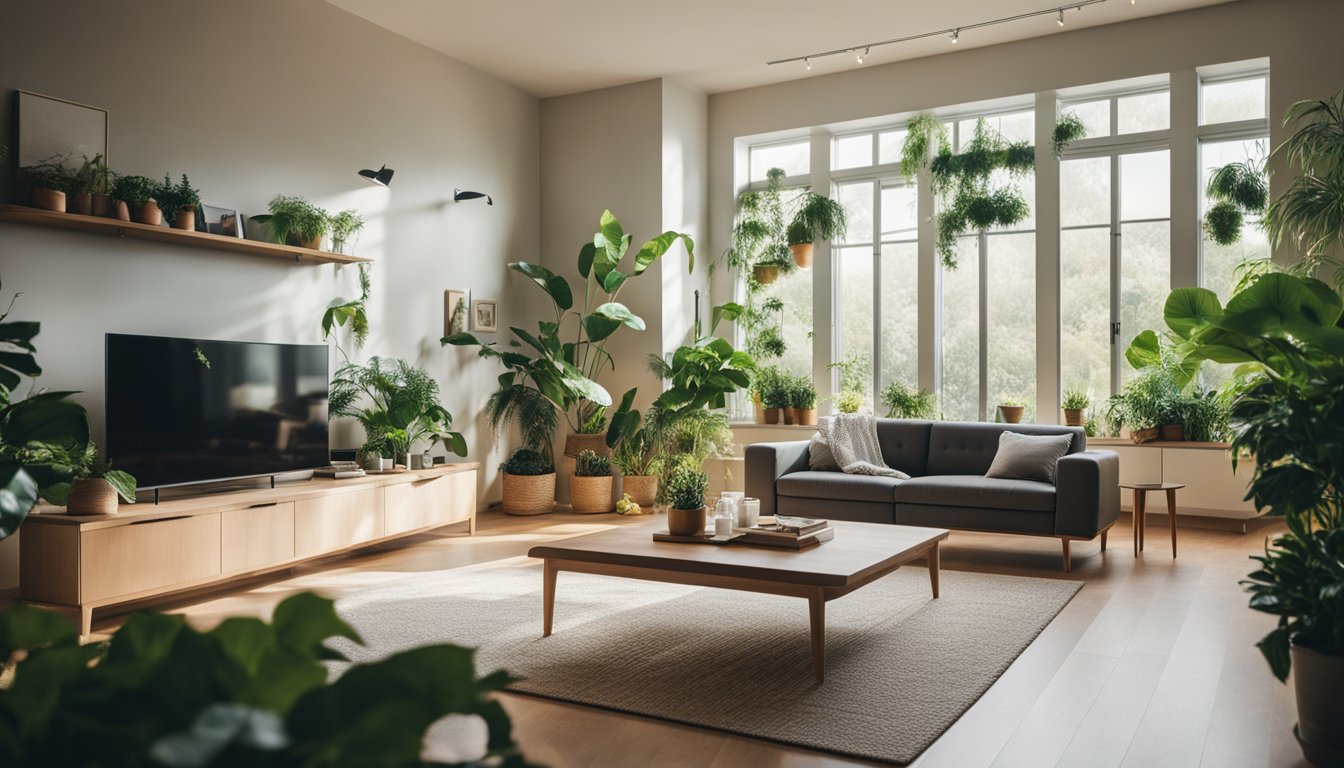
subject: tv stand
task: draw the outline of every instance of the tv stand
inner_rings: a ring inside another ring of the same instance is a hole
[[[122,505],[116,515],[71,516],[61,508],[39,507],[26,519],[20,539],[20,600],[64,613],[77,624],[82,635],[90,634],[93,610],[197,588],[220,585],[453,524],[465,523],[467,535],[475,532],[478,463],[458,463],[428,469],[337,480],[318,478],[281,485],[162,500],[156,504]]]

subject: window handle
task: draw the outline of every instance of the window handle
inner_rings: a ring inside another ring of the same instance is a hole
[[[1120,335],[1121,327],[1121,323],[1118,321],[1114,321],[1110,323],[1111,339],[1111,344],[1115,345]]]

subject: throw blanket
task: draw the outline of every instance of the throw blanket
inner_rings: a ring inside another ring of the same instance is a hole
[[[830,419],[828,441],[836,462],[844,473],[890,477],[907,480],[910,475],[887,466],[882,458],[876,430],[876,419],[871,414],[838,414]]]

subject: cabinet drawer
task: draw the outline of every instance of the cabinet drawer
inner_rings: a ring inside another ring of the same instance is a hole
[[[222,572],[226,574],[261,568],[286,562],[294,558],[295,502],[283,502],[242,509],[226,510],[221,513],[221,558]]]
[[[465,521],[471,518],[475,510],[476,477],[474,472],[450,473],[387,486],[384,490],[385,494],[386,536]]]
[[[220,550],[221,538],[220,515],[218,513],[132,523],[127,525],[87,531],[82,535],[80,559],[81,602],[87,603],[145,592],[164,591],[176,585],[217,576],[221,573]]]
[[[381,488],[368,488],[356,491],[329,494],[324,496],[295,501],[293,545],[296,557],[309,557],[343,549],[384,536],[383,505],[383,493]]]

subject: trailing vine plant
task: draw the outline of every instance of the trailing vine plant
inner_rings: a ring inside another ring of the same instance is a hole
[[[1206,186],[1206,195],[1212,204],[1206,212],[1203,221],[1205,233],[1216,243],[1225,246],[1236,243],[1240,238],[1246,215],[1263,217],[1268,204],[1269,191],[1262,146],[1258,146],[1261,156],[1227,164],[1212,170]]]
[[[1082,119],[1072,112],[1066,112],[1060,116],[1052,132],[1052,151],[1057,160],[1061,159],[1064,150],[1071,142],[1086,137],[1086,129]]]
[[[355,299],[336,298],[328,306],[324,312],[321,323],[324,341],[330,338],[336,328],[349,326],[352,333],[355,349],[362,349],[367,339],[369,328],[366,305],[371,293],[371,283],[367,264],[360,264],[358,268],[359,283],[361,292],[359,297]],[[335,346],[348,363],[350,358],[338,342]]]
[[[747,351],[755,358],[780,357],[786,350],[786,344],[772,316],[782,312],[783,304],[777,299],[763,300],[761,294],[765,284],[758,281],[753,271],[756,266],[775,266],[783,275],[792,272],[796,267],[788,247],[787,227],[788,221],[782,196],[782,184],[786,174],[782,168],[771,168],[767,173],[767,183],[764,189],[743,191],[738,197],[738,213],[733,230],[732,244],[725,254],[726,264],[746,277],[746,294],[742,312],[739,317],[747,342]]]

